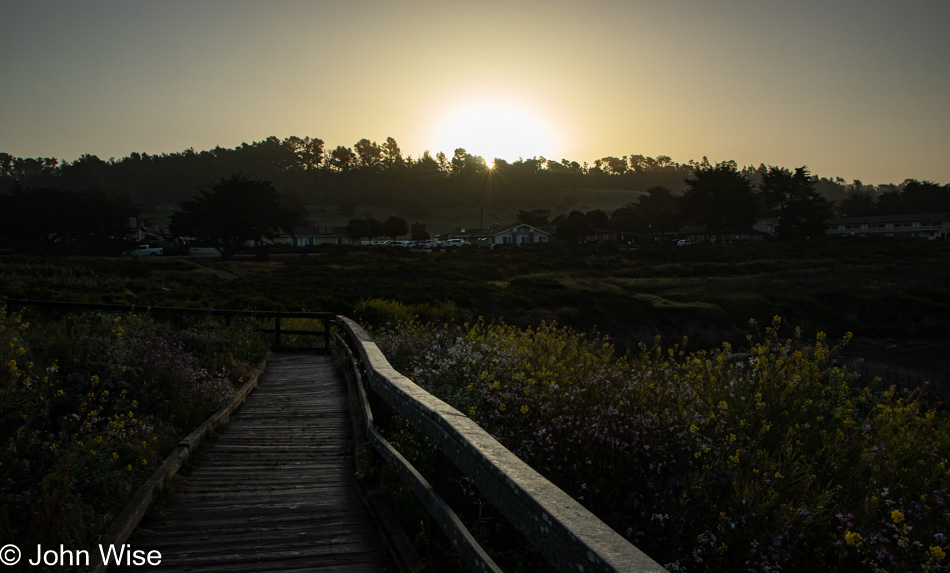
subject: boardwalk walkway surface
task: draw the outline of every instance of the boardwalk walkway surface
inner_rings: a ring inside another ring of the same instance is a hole
[[[369,572],[396,571],[371,519],[359,498],[349,446],[353,428],[346,404],[345,383],[333,368],[329,357],[283,354],[270,361],[257,389],[231,418],[229,425],[207,448],[197,467],[184,479],[185,489],[179,498],[164,506],[158,517],[145,520],[128,541],[134,550],[160,550],[162,564],[148,571],[254,571]],[[112,566],[109,571],[127,570]]]

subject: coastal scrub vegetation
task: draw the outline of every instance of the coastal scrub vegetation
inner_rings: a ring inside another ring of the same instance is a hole
[[[850,333],[834,344],[822,333],[809,342],[796,330],[786,336],[778,317],[763,327],[753,324],[745,352],[736,352],[728,343],[711,350],[689,351],[655,342],[621,355],[605,336],[584,335],[548,322],[526,329],[480,319],[470,324],[424,323],[411,319],[372,330],[373,336],[394,366],[423,387],[469,415],[496,438],[671,571],[779,571],[812,569],[826,571],[949,571],[950,417],[917,390],[873,389],[835,362],[836,351],[850,339]],[[411,315],[411,309],[389,307],[395,316]]]
[[[225,403],[234,387],[244,382],[267,353],[264,341],[247,325],[234,321],[229,327],[199,321],[174,327],[153,321],[147,314],[89,312],[54,316],[11,311],[0,305],[0,430],[6,441],[0,453],[0,537],[20,547],[45,546],[87,547],[105,530],[144,480],[153,473],[178,441]]]

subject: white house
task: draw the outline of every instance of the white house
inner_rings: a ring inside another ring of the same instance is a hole
[[[546,244],[550,242],[551,234],[548,232],[523,223],[491,234],[491,245],[516,245],[518,246],[526,244]]]

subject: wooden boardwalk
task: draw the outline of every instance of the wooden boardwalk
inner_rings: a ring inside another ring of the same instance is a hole
[[[346,385],[326,356],[283,354],[270,361],[258,387],[234,415],[223,433],[208,446],[197,467],[184,479],[185,489],[179,498],[164,507],[158,517],[145,520],[129,540],[132,550],[160,550],[163,562],[149,571],[225,571],[396,572],[374,523],[359,498],[351,453],[352,423],[346,403]],[[113,566],[110,571],[127,570]]]

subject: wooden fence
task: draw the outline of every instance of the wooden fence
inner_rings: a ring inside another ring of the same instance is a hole
[[[330,347],[331,326],[336,320],[334,313],[328,312],[253,311],[245,310],[209,309],[197,309],[169,307],[134,306],[114,304],[29,300],[21,299],[0,300],[0,304],[5,304],[9,307],[27,307],[42,308],[63,311],[85,311],[89,310],[121,313],[130,312],[146,312],[157,317],[208,316],[228,319],[245,318],[273,320],[274,327],[257,329],[261,334],[273,335],[272,350],[287,350],[296,348],[282,343],[285,336],[313,336],[322,339],[322,347],[312,348],[318,352],[329,353]],[[282,319],[314,319],[322,321],[323,328],[319,330],[291,329],[282,328]]]

